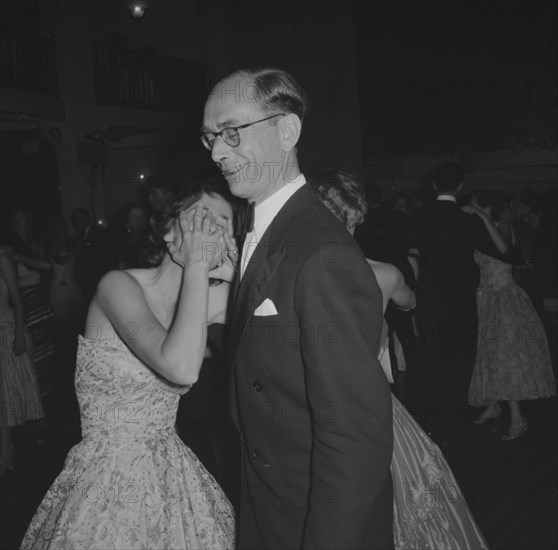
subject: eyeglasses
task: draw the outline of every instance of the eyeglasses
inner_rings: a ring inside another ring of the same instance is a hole
[[[269,120],[278,116],[283,116],[283,113],[279,113],[253,122],[235,127],[224,128],[219,132],[215,133],[211,132],[205,132],[201,134],[201,140],[206,149],[212,151],[215,140],[219,135],[225,143],[231,147],[237,147],[240,143],[240,136],[238,132],[240,130],[261,122]]]

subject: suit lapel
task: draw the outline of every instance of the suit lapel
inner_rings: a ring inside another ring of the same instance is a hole
[[[290,229],[295,221],[308,207],[312,200],[316,200],[314,193],[308,183],[302,187],[288,200],[272,222],[260,240],[240,282],[236,285],[236,293],[233,303],[233,313],[231,319],[233,333],[238,335],[232,352],[235,357],[250,318],[256,308],[264,300],[266,288],[284,257],[286,251],[285,247]]]
[[[266,255],[264,260],[258,259],[257,264],[251,262],[252,269],[247,270],[240,284],[234,311],[233,321],[243,333],[249,319],[258,305],[263,301],[266,289],[282,259],[284,254],[284,249],[280,248],[273,253]]]
[[[256,308],[262,301],[268,284],[284,256],[284,248],[278,243],[271,243],[263,236],[256,249],[237,288],[237,292],[234,300],[232,320],[233,333],[237,336],[233,352],[235,357],[249,320]]]

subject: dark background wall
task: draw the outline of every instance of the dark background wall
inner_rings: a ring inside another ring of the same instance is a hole
[[[362,120],[367,129],[363,134],[363,155],[367,160],[412,154],[466,153],[532,146],[551,148],[556,143],[558,118],[556,114],[558,23],[556,3],[543,1],[426,1],[393,0],[370,2],[354,2],[354,14],[359,88]]]
[[[362,161],[361,150],[361,120],[358,99],[353,8],[351,2],[310,0],[306,2],[272,0],[263,2],[239,1],[224,3],[225,9],[222,14],[227,32],[226,42],[229,49],[229,68],[263,65],[285,68],[298,80],[309,96],[310,108],[304,127],[299,149],[301,168],[307,172],[316,171],[330,165],[338,165],[348,170],[357,171]]]
[[[95,44],[111,44],[119,34],[127,51],[137,54],[146,49],[161,56],[210,67],[215,80],[237,68],[256,65],[274,65],[289,70],[307,91],[311,103],[299,148],[301,167],[306,174],[333,166],[352,171],[391,190],[416,186],[424,171],[444,159],[455,158],[490,176],[473,179],[490,185],[494,172],[501,174],[499,184],[555,184],[557,172],[557,56],[558,15],[556,3],[543,1],[370,1],[142,0],[147,15],[138,23],[130,15],[131,0],[19,0],[0,3],[3,24],[1,108],[2,157],[14,161],[31,156],[19,136],[34,130],[42,161],[51,164],[44,171],[59,177],[50,187],[66,216],[73,207],[94,205],[98,217],[108,217],[124,203],[138,198],[145,186],[139,177],[173,164],[202,178],[214,173],[210,157],[199,142],[204,93],[193,99],[187,95],[170,109],[146,108],[132,104],[106,105],[96,98]],[[11,39],[22,33],[18,44],[25,44],[27,76],[42,69],[43,53],[30,51],[42,40],[43,29],[47,31],[54,61],[56,95],[21,88],[17,82],[5,83],[6,67],[21,69],[21,58],[15,65]],[[80,154],[93,135],[104,135],[102,159],[96,172]],[[43,194],[45,176],[18,178],[30,193]],[[175,74],[182,86],[199,86],[198,75]],[[14,188],[3,184],[3,196],[23,197],[11,193]],[[128,85],[126,78],[112,74],[118,85]],[[60,138],[53,143],[51,130],[57,130]]]

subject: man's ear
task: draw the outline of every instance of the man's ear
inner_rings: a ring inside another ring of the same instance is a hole
[[[437,193],[438,189],[438,188],[435,182],[432,182],[432,184],[434,191],[436,191]]]
[[[461,182],[458,187],[456,191],[457,192],[461,192],[461,191],[463,187],[463,182]]]
[[[301,122],[299,118],[296,114],[292,113],[281,118],[278,122],[283,152],[288,152],[295,148],[301,133]]]

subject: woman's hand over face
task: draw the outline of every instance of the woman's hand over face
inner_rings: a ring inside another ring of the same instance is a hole
[[[192,209],[181,213],[178,221],[179,228],[178,243],[173,243],[171,252],[175,261],[185,267],[200,264],[206,266],[208,271],[214,269],[220,262],[225,250],[224,231],[218,226],[212,213],[204,208],[201,202]]]

